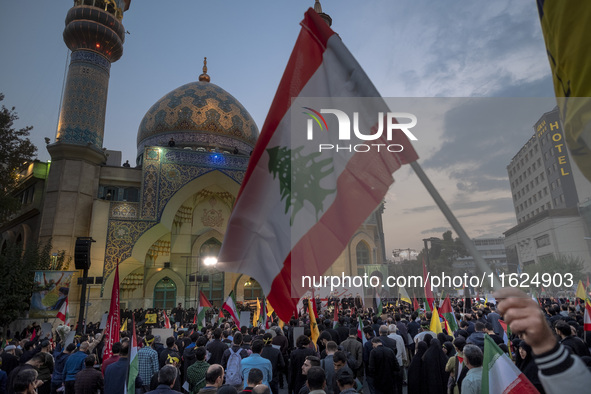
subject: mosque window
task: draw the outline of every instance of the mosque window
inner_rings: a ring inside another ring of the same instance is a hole
[[[357,264],[360,265],[364,265],[369,264],[371,263],[370,258],[370,251],[368,245],[364,242],[362,241],[357,244],[356,251]]]
[[[256,280],[252,278],[249,278],[245,281],[244,286],[244,300],[254,300],[258,298],[262,298],[263,294],[262,289],[260,285]]]
[[[165,277],[158,282],[154,288],[154,308],[171,309],[175,307],[176,303],[176,284],[169,277]]]

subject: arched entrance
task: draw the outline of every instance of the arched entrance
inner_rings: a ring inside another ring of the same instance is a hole
[[[176,299],[177,289],[176,285],[173,280],[168,277],[165,277],[158,281],[154,288],[154,296],[153,307],[155,308],[168,309],[173,309],[176,305]]]

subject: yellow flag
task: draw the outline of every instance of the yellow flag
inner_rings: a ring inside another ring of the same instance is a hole
[[[266,303],[267,311],[267,315],[268,317],[271,316],[274,311],[273,307],[271,305],[267,299]]]
[[[157,315],[155,314],[146,314],[145,316],[146,320],[145,324],[157,324]]]
[[[121,332],[126,331],[127,331],[127,325],[128,319],[124,319],[124,321],[122,325],[121,326],[120,330]]]
[[[434,307],[430,324],[430,331],[431,331],[437,334],[443,332],[437,308]]]
[[[311,338],[314,344],[316,344],[319,336],[319,331],[316,320],[315,315],[313,310],[313,306],[311,300],[310,301],[309,299],[308,304],[310,319]]]
[[[408,303],[409,305],[413,305],[412,304],[411,300],[407,292],[404,287],[399,287],[399,295],[400,301],[402,301]]]
[[[257,296],[256,309],[256,310],[253,316],[253,326],[256,325],[259,319],[261,306],[258,298]]]
[[[581,299],[585,300],[587,297],[586,293],[585,288],[581,280],[579,280],[579,281],[576,293],[576,297]]]
[[[591,78],[590,56],[588,48],[588,39],[591,35],[591,9],[587,1],[537,1],[538,9],[554,83],[555,92],[563,123],[566,142],[574,160],[587,179],[591,181]],[[553,141],[560,141],[554,135],[552,135]]]
[[[280,320],[279,318],[278,324],[279,328],[281,328],[283,331],[284,323],[281,319]]]

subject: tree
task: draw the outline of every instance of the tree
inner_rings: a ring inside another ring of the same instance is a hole
[[[27,138],[32,127],[31,125],[20,129],[13,128],[14,121],[19,119],[14,107],[8,109],[3,104],[0,113],[0,206],[9,212],[14,212],[18,207],[18,201],[11,194],[17,184],[18,180],[17,174],[23,164],[34,159],[37,149],[33,143]],[[4,95],[0,92],[0,101],[4,100]]]
[[[538,263],[528,265],[523,269],[523,273],[519,278],[519,283],[532,289],[533,293],[541,293],[542,286],[547,294],[541,294],[542,297],[547,296],[558,296],[558,292],[565,291],[573,292],[572,291],[583,277],[584,262],[582,258],[572,256],[559,254],[557,257],[553,255],[541,258]],[[567,282],[563,279],[567,278],[567,274],[572,276],[572,282],[574,286],[566,286]],[[572,293],[567,295],[572,297]]]
[[[51,253],[52,245],[50,240],[45,245],[30,244],[25,248],[15,243],[8,243],[2,250],[0,254],[0,292],[0,312],[0,327],[5,327],[10,323],[20,317],[28,310],[34,283],[34,272],[38,270],[60,270],[67,269],[71,258],[66,258],[65,251],[60,251],[54,257]]]

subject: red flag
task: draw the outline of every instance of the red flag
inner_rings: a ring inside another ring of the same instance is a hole
[[[374,141],[389,146],[394,142],[405,148],[396,154],[383,149],[379,152],[347,152],[332,150],[318,151],[318,141],[338,144],[340,133],[321,133],[317,130],[314,140],[316,147],[313,151],[309,141],[306,146],[306,123],[312,127],[299,105],[292,107],[292,99],[312,97],[379,97],[379,93],[339,38],[317,13],[310,8],[303,19],[301,31],[256,144],[230,219],[218,263],[221,270],[241,273],[255,277],[282,320],[288,321],[299,299],[309,290],[310,284],[301,283],[304,277],[323,275],[345,248],[354,233],[382,201],[393,181],[392,173],[403,165],[419,158],[403,132],[383,133]],[[298,182],[290,190],[290,156],[301,157],[296,163],[300,167]],[[380,111],[388,113],[387,106],[381,101],[380,110],[357,113],[359,119],[376,119]],[[312,184],[322,179],[322,186],[309,188],[313,195],[303,190],[309,177]],[[292,130],[292,116],[297,116],[297,129]],[[331,113],[331,128],[337,124],[337,118]],[[324,108],[339,108],[337,102]]]
[[[427,301],[429,307],[432,312],[434,309],[434,297],[432,292],[429,278],[429,274],[427,272],[424,259],[423,260],[423,269],[424,289],[425,297]]]
[[[591,331],[591,300],[587,299],[586,299],[585,303],[584,320],[584,331]]]
[[[413,296],[412,307],[413,305],[413,310],[416,311],[420,309],[419,303],[418,302],[416,298],[416,297]]]
[[[167,315],[166,310],[163,310],[164,320],[164,328],[169,329],[171,328],[171,325],[169,317]]]
[[[120,336],[120,309],[119,274],[118,266],[120,262],[117,262],[114,279],[112,291],[110,307],[106,326],[103,332],[104,341],[103,360],[105,360],[112,356],[112,347],[114,343],[119,342]]]
[[[197,313],[196,311],[193,318],[193,322],[191,323],[196,324]]]
[[[36,337],[36,329],[33,329],[33,331],[31,337],[31,341],[35,341],[34,340]]]

